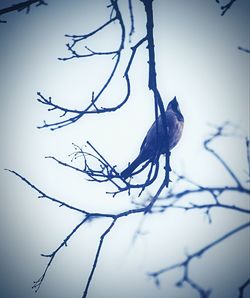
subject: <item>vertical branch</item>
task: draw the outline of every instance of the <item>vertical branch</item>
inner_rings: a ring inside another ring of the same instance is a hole
[[[246,137],[245,141],[246,143],[246,153],[247,157],[248,169],[248,175],[250,179],[250,139]]]
[[[109,226],[104,232],[101,236],[100,239],[100,240],[95,257],[93,264],[92,269],[88,278],[88,280],[82,297],[85,298],[87,297],[89,287],[91,283],[95,270],[97,266],[98,261],[100,254],[104,239],[105,239],[106,235],[110,232],[114,225],[117,219],[116,217],[115,217]]]
[[[143,3],[145,8],[147,19],[146,29],[147,29],[148,52],[149,56],[149,78],[148,85],[149,89],[153,91],[155,103],[155,115],[156,121],[158,117],[158,106],[161,114],[161,119],[165,138],[164,143],[166,140],[166,147],[169,147],[168,141],[167,124],[163,102],[159,91],[157,85],[157,76],[155,64],[155,51],[153,30],[154,26],[153,17],[153,8],[152,6],[153,0],[141,0]],[[168,187],[169,181],[169,176],[170,168],[169,163],[170,151],[166,155],[165,179],[166,188]],[[156,122],[157,136],[159,136],[158,131],[159,131],[158,124],[158,120]],[[158,137],[156,142],[161,142]]]
[[[244,291],[246,288],[250,283],[250,278],[244,282],[239,288],[239,296],[237,297],[242,298],[244,297]]]
[[[131,43],[131,38],[135,30],[134,25],[134,17],[133,13],[132,0],[128,0],[129,8],[130,16],[131,26],[129,34],[129,40]]]

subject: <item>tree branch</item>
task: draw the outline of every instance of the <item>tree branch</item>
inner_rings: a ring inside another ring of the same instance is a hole
[[[243,298],[244,296],[244,292],[247,287],[250,283],[250,278],[247,278],[249,279],[245,281],[239,288],[239,298]]]
[[[164,212],[168,209],[182,209],[187,211],[194,210],[204,210],[211,223],[210,209],[219,208],[226,209],[244,214],[250,214],[249,210],[245,208],[220,202],[220,196],[228,192],[242,193],[243,194],[250,195],[250,190],[242,185],[243,183],[233,185],[209,187],[201,185],[182,175],[177,175],[177,183],[168,189],[167,195],[161,197],[166,184],[164,178],[160,186],[153,196],[139,202],[133,202],[135,208],[125,210],[119,213],[110,213],[90,212],[86,210],[77,208],[68,204],[63,200],[59,199],[47,194],[24,177],[15,171],[7,170],[11,173],[17,176],[31,188],[39,194],[38,198],[46,199],[78,213],[82,214],[83,218],[79,224],[77,224],[56,249],[51,254],[42,254],[43,257],[50,258],[40,278],[34,282],[33,288],[38,291],[53,261],[57,254],[69,241],[82,225],[90,221],[104,218],[112,220],[109,226],[102,233],[99,241],[91,270],[89,274],[82,297],[87,297],[88,290],[91,284],[99,260],[106,236],[110,233],[116,222],[121,218],[127,217],[131,215],[141,214],[145,220],[146,215],[154,214],[158,212]],[[200,297],[208,297],[211,291],[203,289],[200,285],[190,278],[189,265],[192,260],[201,256],[210,249],[242,230],[250,226],[250,221],[241,226],[232,230],[218,238],[192,254],[187,256],[182,262],[171,265],[155,272],[149,273],[150,276],[154,278],[156,285],[160,284],[159,276],[164,273],[182,267],[183,273],[181,280],[177,282],[176,286],[181,286],[186,283],[199,293]],[[73,155],[73,160],[81,157],[85,157],[85,165],[81,168],[76,167],[60,161],[53,157],[48,157],[61,165],[82,173],[92,176],[95,182],[100,178],[94,176],[95,173],[88,164],[88,157],[92,158],[102,165],[103,169],[107,168],[109,175],[114,175],[113,179],[120,179],[114,167],[108,161],[92,144],[88,142],[94,153],[86,153],[79,146],[74,145],[77,151]],[[189,201],[189,205],[181,204],[181,200],[186,198],[188,195],[192,198],[195,194],[209,193],[214,201],[213,203],[196,204]],[[216,132],[208,139],[210,144],[216,139],[225,135],[225,124],[223,124],[223,129],[218,125]],[[192,187],[183,190],[177,185],[183,181],[185,186],[188,182]],[[239,289],[239,293],[243,293],[248,283],[244,283]],[[249,142],[246,140],[246,154],[249,155]],[[226,167],[224,168],[229,172],[233,170]],[[207,151],[213,155],[215,151]],[[126,186],[133,188],[133,185],[129,184]],[[136,233],[138,236],[141,225]],[[175,189],[176,185],[178,190],[176,193]],[[216,156],[220,157],[216,151]],[[225,163],[220,163],[223,167]],[[142,185],[143,190],[146,187]],[[106,181],[110,181],[107,177]]]
[[[239,188],[242,188],[241,182],[240,182],[238,177],[236,175],[228,165],[218,153],[210,147],[209,148],[209,144],[217,138],[221,136],[223,136],[225,128],[227,128],[228,124],[229,125],[231,124],[227,122],[222,125],[217,127],[217,129],[215,133],[209,138],[204,141],[204,148],[214,156],[222,165],[225,169],[227,173],[231,176]]]
[[[155,63],[154,39],[153,30],[154,26],[153,17],[153,8],[152,6],[153,0],[140,0],[143,2],[146,13],[147,18],[147,22],[146,26],[147,30],[148,51],[149,59],[148,63],[149,67],[149,78],[148,85],[149,89],[153,92],[154,96],[155,106],[155,112],[156,128],[157,136],[159,136],[158,120],[158,106],[160,111],[163,129],[165,135],[166,147],[169,148],[168,139],[167,124],[164,106],[160,93],[157,86],[157,81],[156,76],[157,78]],[[170,152],[165,155],[166,160],[165,173],[165,182],[167,188],[169,184],[169,172],[171,171],[170,164]],[[160,143],[159,137],[157,137],[157,143]]]
[[[235,0],[230,0],[227,4],[223,5],[221,5],[220,10],[221,8],[222,13],[221,11],[221,16],[224,16],[226,12],[230,9],[231,9],[231,7],[234,3],[235,2],[237,1]],[[220,0],[216,0],[217,3],[220,3]]]
[[[52,130],[58,129],[72,124],[76,122],[86,114],[98,114],[110,112],[113,112],[122,107],[127,101],[130,95],[130,82],[128,72],[136,51],[139,46],[143,43],[143,39],[138,42],[132,49],[131,57],[128,64],[125,68],[124,75],[126,82],[126,86],[127,90],[123,100],[113,107],[98,107],[97,104],[105,90],[106,90],[113,79],[116,73],[121,60],[121,56],[125,41],[125,27],[121,13],[118,6],[117,0],[110,0],[112,11],[112,13],[115,12],[115,16],[110,18],[110,19],[96,29],[89,33],[82,35],[65,35],[73,40],[66,45],[71,55],[69,58],[58,58],[64,61],[76,58],[83,58],[95,56],[112,55],[115,62],[112,70],[104,84],[98,92],[92,92],[92,97],[88,106],[81,110],[71,109],[58,105],[52,101],[51,97],[47,98],[39,92],[37,93],[38,97],[38,101],[48,107],[48,111],[56,110],[62,112],[61,118],[71,115],[65,119],[50,123],[45,122],[37,128],[49,128]],[[74,47],[80,42],[87,39],[92,36],[97,34],[109,25],[115,23],[113,22],[118,21],[121,30],[120,45],[116,50],[106,51],[94,51],[85,45],[85,49],[89,52],[86,54],[78,54]]]
[[[245,48],[240,46],[238,46],[238,50],[240,50],[247,53],[250,53],[250,49]]]
[[[87,297],[88,290],[92,280],[93,276],[94,273],[97,266],[98,261],[102,247],[105,237],[106,237],[113,227],[116,221],[116,219],[113,219],[113,220],[109,226],[101,236],[100,239],[99,243],[95,257],[93,264],[92,269],[88,278],[88,280],[82,297],[84,298]]]
[[[154,272],[148,273],[148,275],[154,279],[156,285],[159,286],[160,283],[159,278],[160,275],[178,268],[183,270],[183,275],[181,279],[177,282],[177,286],[180,287],[185,283],[189,284],[194,290],[198,291],[199,294],[201,298],[206,297],[208,297],[211,291],[212,290],[205,290],[196,283],[193,282],[189,275],[189,266],[193,259],[195,258],[199,258],[210,249],[215,246],[222,242],[233,235],[247,228],[249,228],[250,224],[250,222],[248,222],[230,231],[219,238],[190,255],[187,255],[185,259],[181,262],[172,265]]]
[[[47,3],[43,0],[29,0],[27,1],[21,2],[17,4],[15,4],[11,6],[1,9],[0,10],[0,15],[3,15],[12,12],[16,11],[19,12],[23,10],[26,10],[27,15],[30,11],[30,9],[31,5],[36,4],[35,6],[37,7],[41,5],[47,5]],[[5,23],[7,22],[5,21],[0,21],[0,22]]]

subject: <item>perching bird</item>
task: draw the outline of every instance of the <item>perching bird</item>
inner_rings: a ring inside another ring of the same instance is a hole
[[[125,179],[131,176],[136,168],[141,164],[147,160],[154,161],[156,157],[162,154],[168,153],[179,141],[181,137],[184,123],[184,118],[180,110],[176,97],[172,101],[170,101],[168,105],[165,113],[166,117],[166,123],[167,139],[167,143],[166,140],[165,131],[163,128],[163,124],[161,115],[157,118],[158,128],[158,141],[157,138],[157,126],[155,121],[149,130],[141,146],[139,155],[120,175]]]

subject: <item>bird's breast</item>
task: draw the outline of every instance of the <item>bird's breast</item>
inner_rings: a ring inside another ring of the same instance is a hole
[[[174,122],[172,127],[170,131],[169,132],[169,148],[170,150],[176,146],[180,139],[181,138],[183,129],[184,123],[183,121],[179,121],[177,118]]]

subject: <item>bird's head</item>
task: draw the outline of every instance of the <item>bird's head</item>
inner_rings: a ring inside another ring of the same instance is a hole
[[[175,111],[173,112],[180,111],[178,102],[175,96],[174,99],[170,101],[167,107],[167,110],[172,110]]]
[[[167,107],[167,110],[172,110],[178,117],[180,121],[183,121],[184,119],[182,114],[181,113],[179,105],[177,100],[175,96],[173,99],[173,100],[170,101]]]

